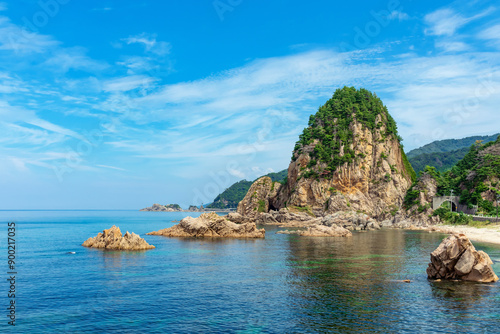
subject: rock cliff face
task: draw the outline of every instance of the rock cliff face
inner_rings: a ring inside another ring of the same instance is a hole
[[[440,223],[439,216],[433,216],[433,211],[432,207],[433,199],[437,194],[438,186],[436,179],[428,172],[423,172],[416,183],[410,188],[406,195],[404,204],[405,212],[404,211],[405,218],[402,223],[404,225],[406,220],[407,222],[417,226],[425,226]]]
[[[406,192],[411,185],[414,172],[408,162],[401,146],[395,122],[389,114],[386,108],[378,98],[367,90],[344,87],[336,91],[332,98],[310,118],[309,125],[304,131],[296,144],[288,171],[287,183],[277,191],[277,195],[270,194],[266,196],[267,189],[260,192],[254,190],[259,187],[254,184],[245,199],[254,195],[252,205],[245,204],[237,211],[243,215],[254,215],[256,203],[265,202],[264,212],[289,207],[306,208],[317,216],[340,211],[362,211],[373,217],[382,218],[390,216],[390,212],[397,211],[403,202]]]
[[[156,247],[149,244],[142,238],[138,235],[134,233],[130,233],[127,231],[123,237],[119,228],[113,225],[110,229],[103,230],[103,232],[98,234],[96,237],[87,239],[82,245],[86,247],[97,248],[109,250],[120,250],[133,251],[153,249]]]
[[[180,223],[172,227],[148,233],[148,235],[157,235],[169,237],[214,237],[237,238],[265,238],[265,229],[258,229],[254,223],[237,224],[226,219],[213,212],[201,214],[198,218],[187,217],[182,219]]]
[[[185,211],[192,212],[203,212],[205,210],[202,204],[199,208],[197,206],[191,205],[190,205],[188,209]]]
[[[255,181],[242,201],[238,204],[237,213],[238,213],[245,217],[251,218],[255,218],[261,213],[270,211],[270,199],[276,197],[282,185],[277,182],[273,182],[270,177],[264,176]]]
[[[493,263],[487,254],[482,251],[477,251],[467,237],[462,234],[452,234],[443,241],[436,250],[431,253],[431,261],[427,270],[428,277],[432,279],[458,279],[467,281],[484,282],[496,282],[498,279],[491,266]]]

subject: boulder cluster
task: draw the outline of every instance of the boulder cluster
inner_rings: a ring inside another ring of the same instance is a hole
[[[278,211],[272,211],[265,213],[261,213],[254,218],[250,218],[237,213],[229,213],[227,218],[236,223],[243,223],[254,222],[261,225],[277,225],[285,227],[312,227],[316,225],[320,225],[329,227],[338,226],[350,231],[371,230],[377,230],[381,228],[378,222],[364,213],[359,213],[351,211],[341,211],[326,215],[317,217],[311,213],[299,212],[295,209],[287,208],[283,208]]]
[[[330,226],[320,225],[314,225],[309,227],[305,230],[291,231],[286,230],[277,232],[277,233],[282,234],[296,234],[301,236],[318,237],[351,237],[352,233],[348,230],[342,227],[335,225]]]
[[[427,269],[428,278],[433,279],[454,279],[467,281],[484,282],[496,282],[498,279],[491,266],[493,263],[488,255],[482,251],[477,251],[468,238],[463,234],[452,234],[442,241],[439,247],[431,253],[431,261]]]
[[[242,238],[265,238],[265,229],[257,229],[257,228],[255,223],[245,223],[237,224],[225,218],[220,216],[213,212],[201,214],[198,218],[188,217],[182,219],[180,223],[169,228],[147,233],[149,235],[157,235],[171,237],[209,237]]]

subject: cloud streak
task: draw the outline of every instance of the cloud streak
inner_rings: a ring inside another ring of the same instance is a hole
[[[495,9],[491,7],[475,15],[467,17],[455,11],[454,9],[447,7],[435,11],[426,15],[424,19],[429,28],[425,31],[428,35],[445,36],[450,36],[454,35],[456,31],[473,21],[477,20],[493,13]]]

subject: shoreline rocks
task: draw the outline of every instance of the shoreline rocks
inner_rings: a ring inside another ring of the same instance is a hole
[[[156,247],[149,244],[142,238],[138,235],[134,233],[130,233],[127,231],[123,236],[119,228],[114,225],[110,229],[106,229],[101,232],[95,237],[87,239],[81,246],[92,248],[104,249],[109,250],[118,250],[133,251],[153,249]]]
[[[321,221],[321,225],[330,226],[336,225],[344,228],[351,231],[370,230],[377,230],[381,229],[380,224],[375,220],[369,216],[363,213],[358,213],[350,211],[341,211],[330,215],[323,217]]]
[[[138,210],[144,212],[213,212],[211,211],[220,212],[232,212],[235,208],[221,209],[207,209],[202,206],[198,207],[191,204],[188,209],[184,210],[177,204],[162,205],[160,204],[154,204],[150,207],[148,207]]]
[[[308,227],[307,230],[293,231],[280,231],[276,233],[281,234],[296,234],[300,236],[321,237],[351,237],[352,233],[348,230],[342,227],[335,225],[330,226],[318,225],[313,225],[315,226]]]
[[[257,228],[255,223],[249,223],[237,224],[223,217],[218,215],[214,212],[200,214],[199,218],[187,217],[182,219],[180,223],[169,228],[164,229],[147,233],[149,235],[156,235],[170,237],[211,237],[234,238],[265,238],[265,229],[257,229]]]
[[[498,281],[498,277],[494,272],[491,266],[493,263],[488,255],[482,251],[477,251],[468,238],[463,234],[450,234],[431,254],[431,261],[427,269],[427,274],[429,279],[456,279],[460,280],[486,283]]]

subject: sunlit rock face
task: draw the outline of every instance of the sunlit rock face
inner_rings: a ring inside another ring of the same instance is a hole
[[[488,255],[482,251],[477,251],[468,238],[463,234],[452,234],[443,241],[436,250],[431,253],[431,261],[427,269],[427,274],[430,279],[456,279],[468,281],[483,282],[496,282],[498,279],[491,266],[493,263]]]
[[[113,225],[110,229],[106,229],[95,237],[87,239],[82,245],[86,247],[103,249],[110,250],[119,250],[132,251],[153,249],[156,247],[149,244],[142,238],[138,235],[134,233],[130,233],[127,231],[123,236],[119,228]]]

